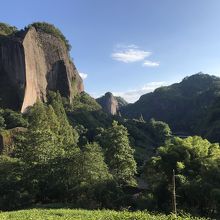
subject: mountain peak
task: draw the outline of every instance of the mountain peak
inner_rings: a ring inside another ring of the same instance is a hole
[[[185,79],[184,77],[182,81],[189,80],[198,80],[202,79],[200,80],[208,79],[213,80],[214,78],[214,80],[218,78],[219,77],[217,77],[213,75],[206,74],[202,72],[199,72],[190,76],[186,76]]]
[[[107,97],[113,97],[113,94],[110,92],[106,92],[104,96]]]
[[[102,107],[104,111],[112,115],[116,115],[118,111],[118,102],[116,98],[115,98],[111,92],[106,92],[105,95],[95,100],[102,106]]]
[[[119,96],[115,96],[110,92],[106,92],[105,95],[95,100],[102,106],[102,107],[104,111],[110,114],[115,115],[117,114],[120,108],[127,105],[128,104],[123,98]]]

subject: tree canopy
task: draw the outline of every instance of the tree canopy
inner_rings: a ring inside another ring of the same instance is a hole
[[[157,205],[159,209],[165,209],[169,210],[171,206],[166,204],[171,203],[172,180],[173,170],[175,170],[176,174],[175,178],[177,183],[176,187],[178,208],[181,209],[190,210],[203,215],[210,215],[219,211],[220,206],[218,193],[220,189],[219,186],[220,174],[219,170],[220,152],[219,144],[213,144],[208,141],[197,136],[189,137],[185,139],[178,138],[174,138],[166,143],[163,147],[158,148],[156,156],[154,156],[145,164],[145,173],[147,181],[152,192]]]

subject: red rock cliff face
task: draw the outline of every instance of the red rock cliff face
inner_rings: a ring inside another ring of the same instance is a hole
[[[82,80],[75,66],[70,60],[66,46],[61,40],[49,34],[38,31],[38,33],[34,27],[30,27],[26,32],[21,33],[19,37],[5,37],[0,38],[0,102],[2,102],[4,106],[13,108],[24,112],[28,107],[33,105],[37,100],[46,101],[46,97],[48,90],[59,91],[63,97],[67,97],[71,101],[76,94],[82,92],[84,89]]]

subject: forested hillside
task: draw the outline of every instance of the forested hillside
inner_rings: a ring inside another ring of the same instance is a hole
[[[162,87],[155,90],[154,92],[143,95],[136,103],[128,105],[120,109],[121,114],[125,117],[134,118],[139,118],[141,114],[146,121],[152,118],[156,120],[160,120],[168,123],[174,133],[184,133],[187,135],[197,134],[206,136],[212,136],[206,127],[207,120],[207,116],[213,111],[213,106],[220,94],[220,78],[218,77],[200,73],[184,78],[180,83],[176,83],[169,86]],[[212,138],[212,141],[216,141],[220,139]],[[208,126],[214,126],[213,124]]]
[[[1,174],[0,179],[0,209],[9,210],[28,207],[38,204],[48,204],[67,203],[76,208],[107,208],[120,209],[128,207],[132,210],[143,209],[168,213],[172,210],[171,190],[172,170],[176,170],[176,190],[181,197],[177,198],[178,202],[178,209],[182,209],[193,214],[199,214],[203,216],[214,216],[218,214],[219,169],[220,149],[218,144],[213,144],[199,137],[191,137],[183,139],[173,137],[167,124],[153,120],[146,122],[141,118],[137,120],[130,120],[108,115],[102,111],[94,99],[83,93],[70,104],[57,93],[50,92],[47,103],[37,103],[23,115],[9,110],[1,109],[1,135],[4,140],[11,140],[3,145],[0,161]],[[17,125],[21,128],[16,130]],[[146,186],[142,187],[144,181]]]

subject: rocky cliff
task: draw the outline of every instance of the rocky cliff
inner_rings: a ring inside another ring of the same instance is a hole
[[[95,100],[102,106],[102,107],[104,111],[110,114],[115,115],[117,114],[119,107],[117,99],[114,97],[112,93],[108,92],[105,95]]]
[[[71,101],[76,94],[82,92],[84,89],[82,80],[74,64],[70,59],[68,49],[64,41],[51,32],[43,30],[32,25],[31,24],[28,28],[9,35],[4,35],[0,33],[0,106],[7,107],[24,112],[28,106],[32,106],[37,100],[46,101],[47,93],[50,90],[55,91],[59,91],[62,96],[67,97]],[[50,28],[55,28],[54,26],[44,23]]]

